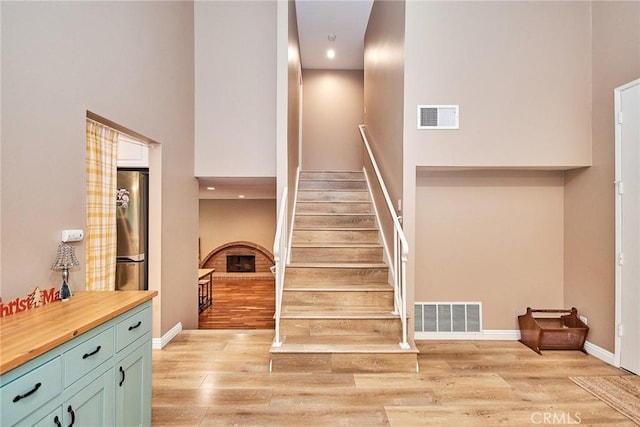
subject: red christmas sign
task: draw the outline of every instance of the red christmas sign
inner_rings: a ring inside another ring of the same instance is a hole
[[[5,303],[0,296],[0,317],[3,317],[34,308],[55,301],[60,300],[59,290],[55,288],[51,288],[48,290],[42,290],[36,286],[25,298],[15,298],[15,299]]]

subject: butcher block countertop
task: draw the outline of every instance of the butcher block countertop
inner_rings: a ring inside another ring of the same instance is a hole
[[[0,318],[0,375],[5,373],[90,330],[151,299],[157,295],[157,291],[83,291],[77,292],[67,301],[55,301],[42,306]]]

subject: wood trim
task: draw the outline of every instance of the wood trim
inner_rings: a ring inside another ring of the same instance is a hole
[[[160,145],[160,143],[147,137],[132,130],[88,110],[86,112],[86,118],[112,128],[119,132],[123,133],[140,141],[147,145],[152,146]]]

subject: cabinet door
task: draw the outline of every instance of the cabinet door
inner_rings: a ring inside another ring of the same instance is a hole
[[[65,426],[110,426],[114,425],[113,397],[114,395],[114,377],[113,370],[111,369],[104,374],[81,389],[71,397],[65,401],[62,408]]]
[[[149,341],[129,353],[116,364],[115,384],[116,390],[116,425],[121,426],[149,426],[151,422],[151,349]]]

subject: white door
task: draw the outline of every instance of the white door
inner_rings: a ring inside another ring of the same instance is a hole
[[[616,354],[620,367],[640,375],[640,198],[640,79],[615,89],[616,127],[616,179],[617,183],[616,208],[616,248],[617,252],[616,285],[616,319],[617,325]]]

